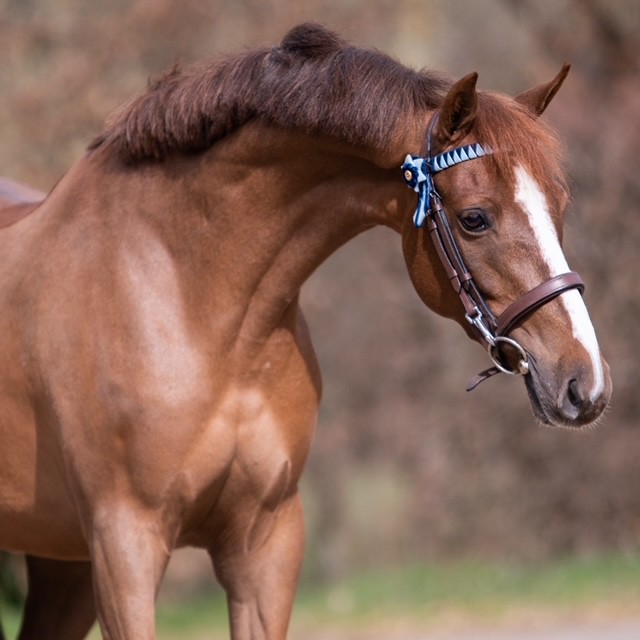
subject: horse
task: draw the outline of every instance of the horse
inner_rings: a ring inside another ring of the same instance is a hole
[[[579,428],[598,422],[611,396],[611,380],[582,297],[583,281],[569,270],[561,248],[563,219],[569,198],[558,139],[540,117],[568,74],[567,65],[552,79],[514,97],[478,90],[476,72],[452,82],[433,72],[410,70],[383,53],[357,48],[322,26],[304,23],[287,32],[280,44],[169,71],[112,116],[84,154],[39,205],[0,231],[0,548],[28,557],[29,591],[21,638],[83,638],[96,616],[105,639],[155,639],[155,597],[172,550],[189,545],[205,549],[227,598],[233,640],[286,637],[304,549],[304,523],[298,485],[314,432],[321,393],[321,376],[298,296],[304,281],[332,252],[366,229],[383,224],[399,234],[410,280],[428,309],[457,323],[470,338],[488,349],[496,370],[523,376],[535,417],[544,424]]]

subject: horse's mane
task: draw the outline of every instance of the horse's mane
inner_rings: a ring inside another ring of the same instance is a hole
[[[315,24],[304,24],[291,29],[278,47],[258,49],[220,59],[205,66],[177,67],[150,85],[147,92],[137,97],[113,116],[102,133],[92,142],[90,149],[108,145],[115,149],[121,159],[129,164],[147,160],[161,160],[174,153],[195,153],[208,149],[218,140],[255,118],[283,128],[331,136],[353,145],[377,149],[385,147],[406,116],[436,108],[448,83],[436,73],[410,70],[381,52],[353,47],[325,28]]]

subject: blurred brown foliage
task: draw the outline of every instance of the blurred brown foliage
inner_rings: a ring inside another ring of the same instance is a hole
[[[277,42],[291,25],[308,19],[326,23],[357,43],[389,51],[406,63],[460,74],[478,69],[482,87],[514,93],[551,77],[566,59],[574,64],[570,78],[546,115],[566,140],[568,167],[576,193],[565,236],[569,262],[588,282],[586,299],[613,372],[615,401],[599,429],[578,433],[535,427],[521,381],[500,379],[488,382],[481,392],[465,394],[465,379],[485,365],[485,357],[456,327],[430,314],[418,301],[407,279],[397,238],[382,229],[369,232],[342,249],[312,277],[302,294],[326,380],[323,410],[304,485],[310,520],[309,573],[334,576],[358,567],[455,554],[537,559],[559,554],[615,549],[636,550],[640,534],[640,438],[635,434],[640,406],[636,355],[640,342],[639,308],[640,180],[637,156],[640,145],[640,66],[637,35],[640,31],[640,2],[629,0],[485,0],[482,4],[464,0],[309,0],[303,4],[289,0],[108,0],[93,4],[80,0],[0,0],[0,173],[48,189],[80,155],[109,112],[143,88],[147,80],[180,59],[192,59],[253,45]]]

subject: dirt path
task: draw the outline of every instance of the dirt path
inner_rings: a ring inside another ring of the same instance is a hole
[[[570,625],[532,630],[520,629],[498,630],[478,632],[469,632],[449,634],[439,634],[428,636],[416,636],[412,638],[407,638],[403,640],[640,640],[640,621],[592,625]]]
[[[336,630],[305,634],[306,640],[640,640],[640,620],[581,624],[575,623],[540,627],[536,629],[518,627],[494,629],[455,631],[446,632],[440,631],[398,630],[371,630],[367,631],[357,630]],[[291,640],[302,640],[302,636],[294,634]]]

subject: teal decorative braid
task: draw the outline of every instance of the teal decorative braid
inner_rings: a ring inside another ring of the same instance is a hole
[[[466,161],[480,158],[493,153],[492,148],[476,143],[453,149],[431,157],[425,158],[418,156],[407,155],[401,168],[403,172],[403,177],[408,186],[419,194],[418,204],[413,219],[415,227],[422,227],[430,211],[433,197],[439,197],[433,182],[433,175],[439,172]]]

